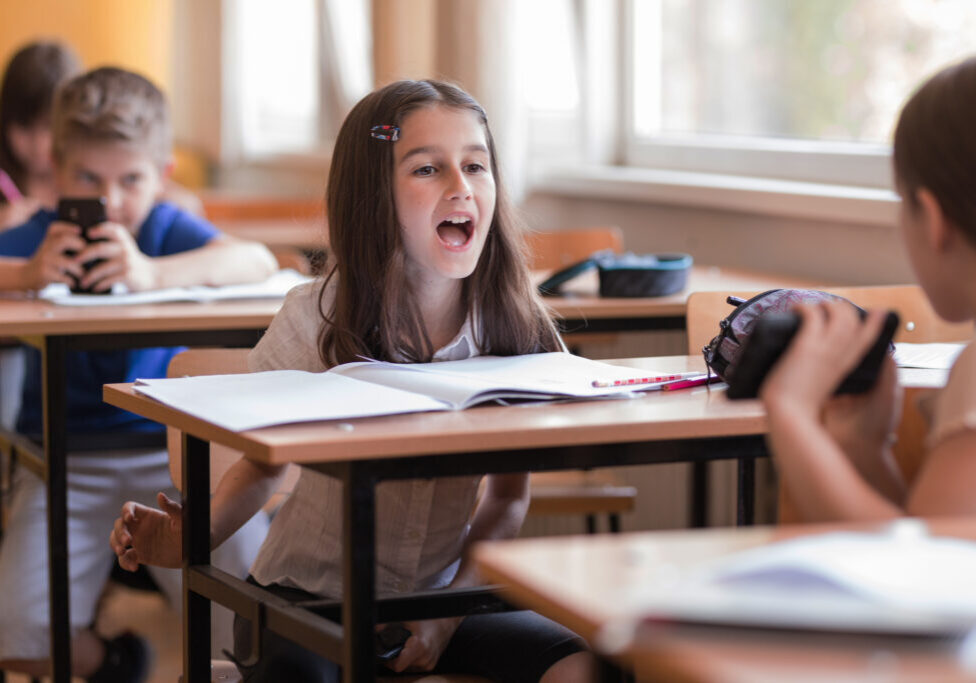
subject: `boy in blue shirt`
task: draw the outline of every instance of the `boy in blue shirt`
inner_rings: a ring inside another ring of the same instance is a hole
[[[55,212],[40,210],[26,223],[0,234],[0,290],[37,290],[56,281],[103,293],[119,283],[132,291],[191,285],[222,285],[266,279],[276,268],[275,259],[263,245],[224,236],[206,221],[158,200],[170,166],[171,136],[164,95],[145,78],[120,69],[100,68],[69,81],[57,92],[52,119],[55,183],[60,197],[104,197],[107,220],[88,231],[98,242],[85,242],[77,225],[56,220]],[[121,503],[137,495],[151,503],[160,487],[171,490],[166,450],[134,449],[105,453],[68,455],[68,519],[73,673],[92,681],[143,681],[147,667],[145,645],[130,633],[106,642],[87,627],[93,622],[96,601],[115,558],[104,542]],[[49,645],[45,486],[42,480],[20,467],[14,475],[8,524],[0,549],[0,582],[5,606],[0,612],[0,668],[39,676],[47,672]],[[154,349],[70,353],[67,362],[67,432],[156,431],[161,426],[101,402],[102,384],[165,375],[167,364],[178,349]],[[36,350],[28,353],[22,405],[16,430],[27,435],[41,434],[40,359]],[[261,521],[245,534],[225,558],[224,569],[243,576],[263,537]],[[153,577],[178,605],[179,576],[171,571]]]

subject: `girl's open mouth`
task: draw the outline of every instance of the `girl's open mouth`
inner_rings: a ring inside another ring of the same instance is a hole
[[[440,241],[447,247],[457,249],[465,246],[472,238],[474,231],[474,224],[472,219],[468,217],[452,217],[441,222],[437,227],[437,234]]]

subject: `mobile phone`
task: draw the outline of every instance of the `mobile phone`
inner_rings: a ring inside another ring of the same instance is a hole
[[[400,623],[390,623],[376,633],[375,642],[375,650],[376,658],[381,662],[389,662],[397,658],[402,650],[405,643],[411,635],[411,631]]]
[[[107,220],[105,199],[100,197],[94,198],[63,198],[59,200],[57,208],[57,220],[76,224],[81,227],[82,235],[86,242],[91,243],[105,241],[104,238],[91,238],[88,233],[89,229]],[[89,288],[81,288],[76,279],[71,288],[71,292],[93,294],[106,294],[111,292],[96,292]],[[103,259],[94,259],[83,264],[83,268],[86,272],[103,261]],[[66,250],[65,255],[74,256],[75,252]]]
[[[768,372],[789,345],[800,324],[800,316],[794,312],[768,313],[759,318],[742,350],[741,355],[733,371],[729,373],[727,394],[730,399],[755,398]],[[875,383],[885,356],[891,347],[891,341],[900,321],[896,312],[888,311],[879,335],[853,371],[848,374],[835,390],[835,394],[855,394],[867,392]]]

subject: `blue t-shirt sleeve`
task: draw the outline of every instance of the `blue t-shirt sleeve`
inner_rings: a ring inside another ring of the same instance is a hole
[[[43,240],[47,230],[54,217],[54,212],[43,210],[37,211],[25,224],[0,232],[0,256],[10,257],[29,258],[33,255]]]
[[[205,245],[220,234],[219,230],[204,219],[167,203],[160,203],[155,206],[141,227],[136,241],[141,251],[151,257],[170,255],[196,249]]]

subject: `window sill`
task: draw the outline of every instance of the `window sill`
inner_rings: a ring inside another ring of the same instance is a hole
[[[846,223],[896,226],[897,220],[898,196],[890,190],[748,177],[617,166],[586,166],[567,169],[550,170],[539,174],[530,189],[534,191],[571,196],[673,205]]]

